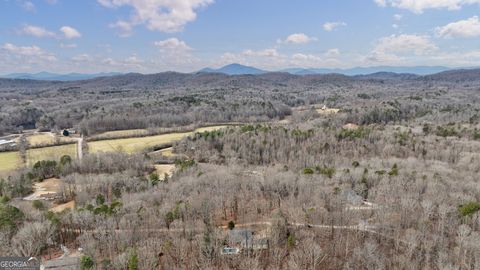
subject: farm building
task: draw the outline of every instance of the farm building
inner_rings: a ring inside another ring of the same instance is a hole
[[[0,147],[4,147],[7,146],[12,147],[16,145],[16,142],[12,140],[8,140],[0,139]]]

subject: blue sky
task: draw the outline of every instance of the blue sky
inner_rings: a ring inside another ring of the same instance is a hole
[[[480,0],[263,0],[21,0],[0,0],[0,73],[49,71],[62,73],[77,72],[90,73],[115,71],[151,73],[169,70],[189,72],[205,67],[217,67],[234,62],[271,70],[277,70],[290,67],[313,67],[344,68],[359,66],[381,66],[443,65],[453,67],[479,66],[480,56],[480,22],[478,16],[480,9]]]

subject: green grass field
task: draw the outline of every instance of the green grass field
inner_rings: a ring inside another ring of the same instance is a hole
[[[4,172],[16,169],[20,164],[21,163],[20,158],[20,157],[17,152],[1,152],[0,155],[0,172]]]
[[[122,151],[128,153],[140,152],[149,147],[176,142],[187,136],[191,135],[197,132],[201,132],[217,130],[227,126],[213,126],[211,127],[199,128],[192,132],[176,133],[166,134],[153,136],[133,138],[117,139],[98,141],[88,143],[89,148],[89,152],[93,153],[100,152],[105,152]],[[64,155],[69,155],[73,158],[76,158],[76,144],[70,144],[68,145],[55,146],[32,149],[27,151],[27,166],[33,166],[37,161],[44,160],[53,160],[57,161]],[[4,152],[0,154],[0,172],[7,172],[15,169],[22,165],[18,152]],[[31,143],[43,143],[48,140],[47,136],[53,139],[49,134],[39,134],[30,137]],[[171,149],[165,150],[166,156],[171,155]]]
[[[27,138],[29,145],[33,146],[55,144],[55,140],[53,135],[46,133],[37,133],[29,136]],[[71,138],[67,137],[60,136],[59,141],[63,143],[64,142],[75,142],[75,140]]]
[[[34,166],[32,165],[41,160],[53,160],[58,161],[64,155],[70,155],[74,160],[76,157],[76,144],[65,145],[48,147],[27,150],[27,160],[28,166]]]
[[[76,147],[75,143],[70,145],[66,145],[47,147],[27,150],[27,166],[33,166],[37,161],[44,160],[53,160],[58,161],[62,155],[69,155],[73,158],[76,158]],[[18,152],[0,152],[0,172],[7,172],[15,169],[21,166],[21,162],[20,157]]]
[[[124,130],[110,131],[95,135],[90,138],[97,139],[110,139],[122,137],[126,138],[127,137],[136,137],[149,134],[147,129],[134,129],[130,130]]]
[[[89,152],[93,153],[102,152],[107,152],[120,151],[130,153],[140,152],[149,147],[152,147],[158,145],[172,143],[178,141],[187,136],[191,135],[196,132],[201,132],[217,130],[227,126],[211,126],[213,127],[208,127],[196,129],[194,132],[174,133],[159,135],[135,138],[117,139],[98,141],[90,142],[88,144],[89,148]]]

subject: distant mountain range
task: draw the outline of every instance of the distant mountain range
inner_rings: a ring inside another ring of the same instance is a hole
[[[123,74],[115,72],[106,73],[84,74],[80,73],[59,74],[46,72],[33,73],[35,74],[27,73],[14,73],[6,75],[0,76],[0,78],[19,79],[43,80],[48,81],[71,81],[91,79],[101,77],[107,77],[119,75]]]
[[[263,70],[255,67],[238,64],[231,64],[217,69],[210,68],[206,68],[194,73],[215,73],[229,75],[260,75],[274,72],[287,73],[294,75],[310,75],[333,74],[339,74],[349,76],[357,76],[374,75],[377,77],[384,77],[387,73],[391,77],[395,74],[405,74],[418,75],[422,76],[435,74],[448,71],[456,70],[456,69],[440,66],[421,66],[401,67],[387,66],[365,67],[358,67],[347,69],[310,68],[306,69],[302,68],[294,68],[272,71]],[[17,79],[24,79],[48,81],[72,81],[92,79],[102,77],[109,77],[125,74],[116,72],[104,73],[86,74],[78,73],[60,74],[45,72],[38,73],[16,73],[0,76],[0,78]],[[467,68],[464,70],[470,70],[473,68]]]
[[[350,76],[339,74],[328,74],[296,75],[284,72],[272,72],[255,75],[229,75],[221,73],[189,73],[167,72],[151,74],[130,73],[117,76],[101,77],[79,81],[66,81],[26,80],[0,78],[0,92],[14,90],[31,92],[48,89],[56,91],[75,91],[92,90],[100,91],[126,89],[130,91],[134,89],[161,89],[165,91],[175,89],[191,89],[199,87],[213,89],[219,89],[231,87],[244,87],[255,89],[269,88],[273,85],[289,87],[310,86],[333,83],[337,86],[342,85],[346,87],[354,83],[379,83],[386,84],[405,83],[420,84],[441,82],[454,85],[459,83],[477,85],[480,81],[480,68],[478,69],[469,69],[451,70],[429,75],[421,75],[402,73],[380,72],[371,74]]]
[[[292,68],[275,71],[268,71],[249,66],[238,64],[231,64],[226,66],[225,66],[218,69],[206,68],[199,71],[201,73],[221,73],[229,75],[255,75],[273,72],[284,72],[296,75],[332,74],[333,73],[351,76],[360,75],[364,75],[382,72],[397,73],[403,73],[421,75],[428,75],[451,70],[451,68],[440,66],[420,66],[402,67],[386,66],[364,67],[358,67],[347,69],[310,68]]]

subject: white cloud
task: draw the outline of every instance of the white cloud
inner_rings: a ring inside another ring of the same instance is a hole
[[[176,38],[170,38],[168,39],[154,42],[154,45],[158,47],[163,51],[173,51],[177,52],[182,51],[187,51],[192,50],[192,48],[188,46],[185,42],[180,40]]]
[[[376,51],[374,50],[364,58],[368,62],[381,63],[396,64],[402,61],[404,59],[403,58],[391,53],[387,53],[383,51]]]
[[[457,10],[462,8],[462,6],[467,5],[476,4],[480,4],[480,0],[373,0],[378,5],[382,7],[389,5],[397,8],[406,9],[418,14],[423,13],[427,9],[440,9]]]
[[[21,29],[21,33],[27,35],[29,35],[40,38],[49,37],[55,37],[55,33],[49,31],[44,28],[39,26],[30,25],[26,25]]]
[[[329,32],[334,30],[340,27],[348,25],[344,22],[327,22],[323,24],[323,28],[324,30]]]
[[[141,59],[137,57],[137,55],[133,54],[135,55],[132,55],[126,58],[124,61],[125,64],[136,65],[140,65],[146,62]]]
[[[428,61],[437,63],[441,65],[456,66],[473,66],[477,65],[480,60],[480,50],[473,50],[475,51],[457,52],[441,52],[438,54],[431,57]]]
[[[30,1],[22,1],[21,0],[20,5],[25,11],[34,12],[35,10],[35,5]]]
[[[430,55],[439,49],[433,42],[432,42],[428,36],[403,34],[401,35],[393,35],[379,39],[374,48],[365,58],[369,62],[380,62],[397,63],[404,60],[407,57],[414,57]]]
[[[303,33],[294,33],[296,34],[289,35],[284,41],[280,41],[280,43],[300,44],[305,44],[310,42],[314,40],[316,40],[316,38],[314,38],[310,37]]]
[[[0,46],[1,49],[15,56],[30,58],[36,58],[40,60],[51,61],[56,61],[57,59],[54,55],[49,53],[45,51],[39,47],[34,45],[32,46],[17,46],[13,44],[9,43],[5,43],[1,48]]]
[[[71,58],[72,61],[77,62],[86,62],[93,61],[93,57],[89,56],[91,55],[85,54],[79,54],[81,55],[77,55]]]
[[[436,28],[436,32],[437,36],[445,38],[456,38],[458,37],[463,38],[467,38],[476,37],[480,36],[480,22],[478,16],[474,16],[466,20],[462,20],[445,25],[446,26]]]
[[[66,49],[72,49],[77,47],[77,44],[72,43],[68,44],[61,43],[60,46],[61,48]]]
[[[338,48],[334,48],[329,50],[324,54],[328,57],[336,57],[340,55],[341,54],[339,49]]]
[[[308,54],[298,53],[292,55],[290,59],[289,64],[291,66],[306,68],[310,68],[333,67],[337,67],[341,65],[340,61],[338,59],[332,58],[328,55],[328,51],[324,57],[312,54]]]
[[[436,45],[432,43],[428,36],[420,35],[414,35],[403,34],[399,35],[393,35],[379,39],[375,47],[374,51],[378,51],[390,53],[408,54],[412,53],[416,55],[422,55],[430,53],[438,49]]]
[[[176,32],[181,31],[186,24],[195,20],[197,15],[196,12],[197,9],[212,4],[215,0],[96,0],[102,5],[109,8],[114,8],[124,6],[130,6],[134,10],[129,20],[120,20],[111,25],[125,29],[127,28],[131,29],[134,25],[146,24],[148,29],[164,32]]]
[[[245,50],[243,53],[243,55],[247,56],[262,57],[268,57],[272,58],[280,56],[279,55],[278,51],[275,49],[267,49],[263,50],[256,51],[250,50]]]
[[[70,39],[79,38],[82,36],[80,32],[74,28],[73,28],[69,26],[64,26],[60,28],[60,30],[63,34],[66,39]]]
[[[188,45],[183,41],[176,38],[170,38],[168,39],[154,42],[154,45],[159,48],[160,54],[159,53],[160,60],[159,60],[164,68],[168,70],[186,70],[194,68],[196,66],[198,66],[201,61],[191,53],[195,50]],[[135,60],[134,58],[130,58],[130,62]]]
[[[124,21],[120,20],[116,22],[111,24],[110,23],[110,27],[115,28],[117,28],[121,30],[121,33],[118,35],[121,37],[128,37],[132,35],[133,31],[133,27],[131,23]]]
[[[378,5],[382,7],[385,7],[387,3],[386,4],[386,0],[374,0],[374,2]]]
[[[393,16],[394,20],[398,21],[402,20],[403,16],[402,14],[396,14]]]
[[[237,63],[245,65],[253,66],[264,69],[269,70],[274,70],[280,67],[284,67],[288,66],[289,57],[280,53],[274,48],[269,48],[261,50],[253,50],[249,49],[242,52],[237,53],[227,52],[222,55],[219,60],[215,61],[212,66],[222,66],[226,64]]]

